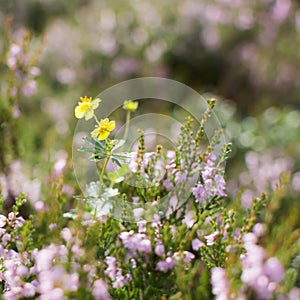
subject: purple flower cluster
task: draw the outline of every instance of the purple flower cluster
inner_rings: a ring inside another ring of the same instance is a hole
[[[198,183],[192,190],[192,191],[197,203],[198,202],[200,203],[208,201],[208,199],[214,196],[226,196],[225,189],[226,189],[226,185],[223,175],[219,174],[219,170],[215,166],[215,162],[216,158],[212,153],[208,159],[201,172],[201,177],[203,181]]]
[[[14,240],[8,239],[3,243],[4,230],[4,226],[12,226],[13,229],[23,225],[23,220],[12,213],[7,217],[0,215],[0,221],[2,238],[2,242],[0,246],[0,282],[4,282],[4,291],[3,296],[5,300],[21,299],[29,297],[37,297],[42,300],[64,300],[70,295],[75,295],[80,286],[80,274],[85,273],[87,280],[85,283],[85,288],[89,289],[95,299],[104,300],[110,299],[107,286],[104,281],[100,279],[94,280],[96,273],[96,268],[88,263],[82,264],[82,258],[86,256],[79,239],[74,237],[70,229],[66,228],[62,229],[61,236],[67,245],[58,245],[52,244],[40,250],[36,249],[29,252],[24,251],[19,253],[14,250],[9,249],[8,242],[19,242],[17,236]]]
[[[249,187],[242,193],[241,199],[243,206],[247,208],[251,206],[253,199],[259,195],[263,191],[271,190],[275,191],[277,185],[279,184],[281,175],[285,173],[290,171],[293,167],[294,163],[292,157],[276,157],[271,153],[265,153],[264,155],[260,155],[254,152],[248,152],[245,159],[247,168],[248,170],[240,174],[239,179],[240,184]]]
[[[64,262],[68,261],[69,252],[66,246],[62,245],[57,246],[57,245],[52,244],[47,247],[35,253],[34,257],[35,261],[36,274],[37,278],[38,286],[38,291],[40,295],[41,299],[64,299],[65,293],[72,292],[77,292],[79,285],[79,276],[77,272],[78,267],[78,263],[74,261],[72,264],[71,269],[68,273],[65,267]],[[74,256],[72,259],[76,258]]]
[[[160,261],[156,264],[156,266],[155,270],[166,273],[167,272],[175,267],[175,261],[173,257],[169,256],[164,260]]]
[[[111,279],[113,288],[120,288],[126,285],[127,281],[131,279],[127,274],[126,278],[122,273],[122,269],[117,267],[117,261],[115,257],[113,256],[107,256],[105,260],[106,264],[107,264],[107,268],[105,272],[107,276]]]
[[[4,282],[4,294],[3,292],[4,299],[20,299],[24,297],[31,297],[35,295],[36,286],[34,281],[26,279],[32,274],[33,270],[30,255],[26,252],[19,253],[16,251],[11,249],[14,243],[20,244],[19,237],[16,233],[18,228],[22,227],[24,223],[24,219],[13,212],[10,212],[7,217],[0,215],[0,237],[1,241],[0,248],[0,282]]]
[[[215,300],[225,300],[229,299],[229,283],[226,276],[226,270],[223,268],[219,267],[215,267],[211,269],[211,277],[212,291],[215,296],[216,296]]]
[[[18,197],[21,192],[25,193],[28,198],[34,205],[37,210],[40,210],[44,208],[43,202],[39,201],[40,195],[41,184],[39,180],[35,179],[31,180],[27,177],[25,167],[20,161],[13,161],[10,166],[8,170],[7,174],[0,174],[0,184],[2,189],[2,193],[4,201],[8,201],[12,198]]]
[[[172,256],[171,252],[169,252],[167,253],[167,257],[163,260],[159,261],[156,265],[155,270],[166,273],[167,272],[173,269],[176,265],[180,263],[184,263],[186,265],[190,264],[195,257],[196,256],[192,253],[188,251],[177,251],[179,252],[175,252]]]
[[[277,258],[273,257],[268,258],[264,249],[256,244],[257,240],[257,236],[253,233],[248,233],[243,236],[244,247],[246,251],[245,255],[241,256],[243,271],[241,277],[242,282],[251,289],[255,291],[259,299],[269,299],[273,295],[274,295],[278,288],[280,283],[284,276],[284,269],[281,263]]]
[[[20,83],[20,87],[19,91],[15,85],[10,92],[11,96],[13,97],[20,93],[26,96],[31,96],[36,93],[37,87],[36,80],[35,82],[35,77],[39,75],[40,71],[36,66],[32,66],[32,58],[28,54],[26,49],[27,47],[25,33],[22,38],[24,39],[19,42],[15,42],[11,43],[7,56],[7,60],[6,62],[8,67],[13,73],[15,77]]]
[[[170,191],[174,189],[177,184],[186,180],[186,174],[177,167],[175,161],[175,151],[168,150],[165,157],[158,158],[155,156],[155,152],[146,152],[143,156],[143,158],[139,164],[137,152],[133,152],[129,165],[130,170],[135,174],[138,170],[138,166],[140,165],[139,171],[141,176],[146,180],[151,180],[152,183],[157,182],[162,183],[165,188]],[[148,172],[145,170],[152,166],[151,175],[154,178],[150,178]]]
[[[121,232],[119,236],[122,241],[123,245],[129,250],[129,255],[135,257],[138,253],[146,255],[151,253],[152,251],[152,247],[151,242],[149,238],[146,234],[142,233],[136,233],[132,230],[128,232]]]

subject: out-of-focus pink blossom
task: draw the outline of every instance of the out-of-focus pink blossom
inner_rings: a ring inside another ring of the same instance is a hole
[[[165,253],[165,249],[164,245],[160,244],[158,245],[156,245],[154,252],[157,256],[162,257]]]
[[[216,296],[215,300],[225,300],[229,299],[229,283],[226,277],[226,270],[220,267],[215,267],[211,269],[211,277],[212,291],[215,296]]]
[[[107,284],[102,280],[101,279],[97,279],[93,284],[93,288],[92,293],[93,295],[96,300],[110,300],[111,298],[109,295],[108,288]]]

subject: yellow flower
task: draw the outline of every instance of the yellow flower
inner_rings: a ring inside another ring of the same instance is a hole
[[[99,98],[92,100],[92,97],[89,97],[89,99],[86,95],[85,97],[80,97],[81,102],[78,102],[78,106],[75,107],[75,114],[76,118],[80,119],[84,117],[85,117],[85,120],[89,120],[89,119],[93,118],[94,114],[94,110],[100,105],[98,104],[102,101]]]
[[[127,110],[128,111],[132,112],[136,111],[138,107],[138,102],[136,101],[128,100],[126,101],[125,101],[123,105],[123,109]]]
[[[105,140],[109,136],[110,132],[111,131],[115,129],[115,121],[109,121],[108,117],[104,119],[100,120],[96,126],[96,129],[95,129],[91,132],[91,136],[94,138],[98,138],[98,140]]]

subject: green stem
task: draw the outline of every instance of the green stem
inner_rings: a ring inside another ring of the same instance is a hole
[[[95,114],[93,115],[95,116],[93,116],[97,124],[99,124],[98,118],[97,118]]]
[[[99,188],[98,197],[100,198],[102,190],[103,183],[103,179],[104,175],[108,162],[110,158],[110,154],[109,156],[107,156],[105,161],[99,178]]]
[[[130,121],[131,112],[129,111],[127,111],[126,120],[126,124],[125,131],[123,139],[126,141],[128,134],[129,127]]]

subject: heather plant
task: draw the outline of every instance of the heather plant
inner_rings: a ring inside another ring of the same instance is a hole
[[[63,195],[61,182],[55,181],[47,190],[49,195],[40,210],[25,219],[20,215],[20,209],[27,200],[23,193],[18,197],[12,211],[6,216],[0,214],[0,267],[2,295],[5,299],[220,299],[299,299],[299,269],[298,258],[300,247],[296,227],[292,232],[290,239],[285,242],[285,247],[290,247],[289,253],[284,256],[282,249],[271,242],[277,240],[272,229],[275,213],[286,194],[284,180],[267,195],[263,194],[253,199],[247,209],[241,207],[240,198],[230,200],[227,195],[224,168],[230,152],[230,144],[225,144],[220,151],[216,151],[223,129],[216,130],[210,142],[205,135],[205,128],[214,108],[215,99],[208,99],[200,124],[188,116],[182,125],[175,149],[166,149],[158,144],[155,151],[148,151],[144,133],[140,129],[137,151],[126,151],[123,140],[128,137],[132,113],[138,113],[138,101],[127,100],[122,107],[126,112],[126,121],[123,139],[117,137],[117,122],[111,118],[98,119],[97,112],[105,104],[99,98],[81,97],[75,109],[75,116],[85,122],[93,121],[90,131],[84,138],[84,145],[78,150],[89,155],[89,159],[98,166],[99,180],[88,182],[85,189],[71,201]],[[114,162],[115,168],[107,167]],[[286,227],[281,232],[289,232]]]
[[[5,39],[2,48],[4,55],[1,56],[1,90],[0,113],[1,117],[0,122],[0,133],[4,140],[0,147],[0,167],[6,171],[12,161],[20,156],[21,149],[20,140],[18,136],[19,124],[18,120],[21,114],[20,105],[24,97],[29,97],[36,93],[37,84],[36,79],[40,72],[36,65],[41,48],[40,46],[35,45],[29,31],[23,30],[17,35],[11,30],[11,18],[7,18],[5,24]]]

